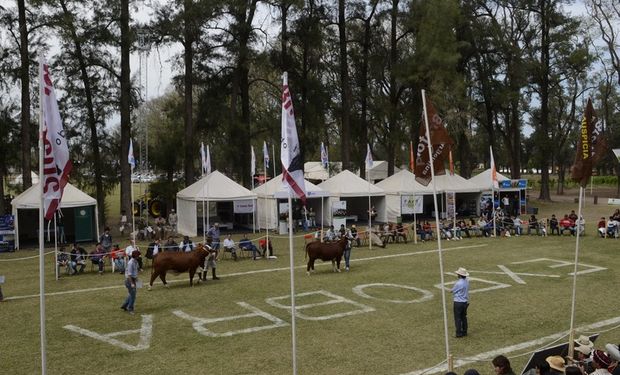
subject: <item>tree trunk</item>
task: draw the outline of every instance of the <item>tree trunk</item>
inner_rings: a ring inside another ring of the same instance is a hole
[[[77,35],[73,21],[73,15],[69,13],[65,1],[61,0],[60,3],[62,7],[66,23],[70,30],[74,45],[75,51],[75,56],[78,61],[81,74],[82,83],[83,83],[87,109],[88,123],[91,135],[91,147],[93,151],[93,157],[96,194],[99,210],[98,214],[101,225],[105,226],[106,222],[105,207],[105,193],[103,188],[102,169],[98,136],[97,131],[97,126],[93,103],[93,97],[90,79],[87,72],[87,65],[82,50],[80,40]]]
[[[191,14],[192,0],[184,0],[184,39],[185,43],[184,60],[184,130],[185,128],[184,136],[184,161],[185,183],[187,187],[195,181],[195,176],[193,164],[195,152],[193,113],[193,48],[194,34],[192,30],[192,19]]]
[[[362,48],[362,58],[360,90],[361,101],[360,120],[359,143],[362,147],[359,148],[365,150],[365,145],[369,142],[368,131],[368,98],[369,94],[368,81],[369,59],[371,44],[371,35],[372,31],[371,26],[371,22],[375,12],[378,2],[373,0],[373,7],[371,12],[368,17],[364,21],[364,36]],[[358,156],[360,173],[360,178],[365,179],[366,178],[365,165],[361,153],[356,156]]]
[[[541,158],[541,187],[539,199],[544,200],[550,200],[549,179],[550,181],[549,170],[549,160],[551,156],[550,147],[548,140],[549,118],[549,76],[550,52],[549,31],[548,6],[546,0],[540,0],[541,20],[541,64],[540,91],[541,113],[539,135],[539,143]]]
[[[129,0],[121,0],[120,30],[121,32],[121,67],[120,90],[120,106],[121,128],[120,164],[121,174],[121,210],[127,211],[127,215],[132,214],[131,189],[131,168],[127,161],[131,131],[131,93],[130,70],[130,60],[131,38],[129,26],[130,19],[129,10]]]
[[[397,129],[398,123],[397,116],[399,96],[398,92],[396,76],[396,65],[398,61],[397,39],[398,13],[399,0],[392,0],[391,15],[390,49],[390,54],[389,58],[390,64],[390,79],[389,95],[390,107],[387,142],[386,148],[387,153],[386,157],[388,162],[388,176],[394,175],[394,167],[395,151],[396,147],[395,142],[395,138],[398,134]]]
[[[345,0],[338,0],[338,19],[339,41],[340,63],[341,102],[341,157],[343,169],[349,169],[350,165],[351,136],[350,117],[351,87],[350,89],[348,62],[346,23],[346,4]]]
[[[21,159],[22,187],[24,191],[32,185],[31,168],[31,135],[30,112],[30,65],[28,49],[29,49],[25,0],[17,0],[18,10],[18,16],[20,43],[20,70],[19,70],[21,85]]]
[[[281,13],[281,63],[283,72],[288,72],[289,67],[288,50],[288,35],[287,24],[288,10],[290,6],[287,2],[283,0],[280,5]]]

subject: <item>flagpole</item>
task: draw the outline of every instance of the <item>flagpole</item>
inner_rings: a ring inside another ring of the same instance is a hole
[[[288,198],[288,208],[289,212],[288,217],[289,246],[290,268],[290,278],[291,300],[291,318],[292,340],[292,356],[293,374],[296,375],[297,373],[296,346],[296,321],[295,317],[296,313],[295,300],[294,273],[294,256],[293,247],[292,224],[292,202],[291,193],[289,187]],[[275,158],[274,160],[274,166],[275,164]]]
[[[206,180],[203,184],[202,188],[203,192],[202,202],[203,228],[203,244],[206,244],[206,221],[205,216],[208,216],[205,210],[205,204],[206,192],[205,190]],[[205,176],[204,171],[204,166],[202,169],[202,175],[201,179],[204,179]]]
[[[417,244],[417,219],[416,208],[417,202],[415,194],[415,191],[412,191],[413,195],[413,207],[414,217],[413,228],[414,244]]]
[[[426,131],[426,136],[428,140],[428,150],[431,175],[433,186],[433,196],[435,212],[435,217],[439,260],[441,289],[443,313],[444,330],[444,334],[446,354],[446,360],[449,367],[449,371],[452,371],[450,357],[450,353],[448,335],[447,314],[446,303],[445,286],[442,249],[441,242],[441,238],[439,230],[439,219],[436,181],[434,171],[434,158],[433,160],[432,142],[430,135],[429,123],[426,103],[425,90],[421,90],[422,92],[423,107]]]
[[[131,175],[130,179],[131,183],[131,200],[130,209],[132,217],[132,233],[133,241],[132,246],[135,246],[136,235],[135,216],[133,207],[134,203],[134,190],[133,183],[132,179],[134,170],[134,166],[132,164],[131,169]]]
[[[40,300],[40,339],[41,361],[41,371],[42,375],[47,374],[46,361],[46,331],[45,318],[46,314],[45,307],[44,250],[44,192],[43,188],[45,183],[44,168],[43,160],[44,152],[43,141],[45,125],[43,119],[43,91],[41,83],[39,83],[40,91],[39,89],[40,99],[39,104],[40,108],[39,119],[39,192],[40,199],[39,218],[39,278]],[[43,61],[41,57],[39,64],[39,82],[43,82]]]
[[[573,281],[572,290],[571,313],[570,321],[569,338],[569,348],[568,353],[572,358],[574,346],[574,322],[575,318],[576,296],[576,288],[578,267],[579,257],[580,229],[582,213],[582,200],[585,192],[583,186],[580,186],[578,206],[578,217],[576,225],[576,242],[574,264]]]
[[[54,236],[54,241],[55,245],[54,247],[54,251],[55,257],[54,255],[55,263],[54,269],[55,275],[55,279],[57,282],[59,278],[58,269],[58,240],[57,235],[58,231],[57,228],[56,213],[54,216],[54,229],[55,227]]]
[[[275,144],[272,144],[272,149],[273,161],[273,172],[274,178],[276,177],[276,173],[275,152]]]

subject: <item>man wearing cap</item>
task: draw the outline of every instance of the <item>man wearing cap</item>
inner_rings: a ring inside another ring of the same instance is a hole
[[[467,309],[469,305],[469,282],[466,278],[470,275],[465,268],[461,267],[455,272],[458,275],[458,280],[454,285],[451,291],[453,295],[453,300],[454,302],[453,307],[456,330],[456,338],[467,336],[468,323],[467,322]]]
[[[138,259],[140,255],[140,251],[136,249],[131,252],[131,257],[125,271],[125,285],[128,290],[128,295],[125,301],[121,307],[121,309],[128,312],[133,315],[134,308],[136,297],[136,287],[139,266],[138,263]]]

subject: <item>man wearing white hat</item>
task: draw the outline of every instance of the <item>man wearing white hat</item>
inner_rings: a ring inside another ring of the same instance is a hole
[[[453,307],[456,330],[456,338],[467,336],[468,323],[467,322],[467,309],[469,305],[469,282],[466,278],[470,275],[465,268],[461,267],[455,272],[458,275],[458,280],[453,287],[451,291],[454,303]]]

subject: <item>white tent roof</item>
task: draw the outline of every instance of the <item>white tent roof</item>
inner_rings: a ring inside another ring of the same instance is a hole
[[[214,171],[193,184],[178,192],[176,197],[191,201],[200,201],[204,200],[215,201],[230,201],[250,199],[256,199],[256,194],[240,185],[220,172]]]
[[[401,194],[410,195],[413,193],[418,194],[432,194],[433,190],[432,185],[424,186],[415,180],[415,175],[406,169],[404,169],[374,185],[384,190],[386,194],[401,195]]]
[[[23,176],[24,175],[20,174],[14,178],[12,182],[14,184],[22,184],[23,182]],[[33,184],[34,184],[38,183],[39,179],[37,174],[36,173],[31,171],[31,180]]]
[[[329,178],[328,172],[323,166],[321,162],[304,162],[304,179],[321,180],[323,181]]]
[[[334,176],[318,185],[318,187],[330,193],[331,196],[349,197],[360,196],[384,196],[385,194],[384,190],[376,186],[369,183],[353,173],[347,170],[345,170],[335,176]]]
[[[373,181],[376,180],[382,180],[388,177],[388,161],[373,161],[373,164],[368,173],[369,179]],[[395,167],[394,168],[395,173],[399,171],[399,168]]]
[[[61,201],[60,208],[69,208],[96,205],[96,200],[69,183],[67,183],[64,189],[63,197]],[[14,210],[21,209],[38,209],[40,206],[40,195],[39,184],[37,183],[13,199],[11,203]]]
[[[257,194],[258,197],[265,198],[288,198],[288,191],[282,183],[282,174],[281,174],[266,183],[254,189],[253,192]],[[305,183],[306,195],[309,198],[325,196],[323,197],[330,196],[329,192],[325,191],[314,184],[306,180]]]
[[[442,175],[435,175],[436,187],[438,192],[455,192],[459,193],[472,192],[479,192],[482,190],[480,188],[464,178],[457,174],[451,175],[447,170],[446,173]],[[428,185],[432,190],[432,182]]]
[[[492,190],[493,187],[491,177],[491,170],[490,168],[469,179],[468,181],[479,187],[480,190],[484,191],[488,190]],[[497,172],[497,177],[498,181],[509,180],[509,178]]]

